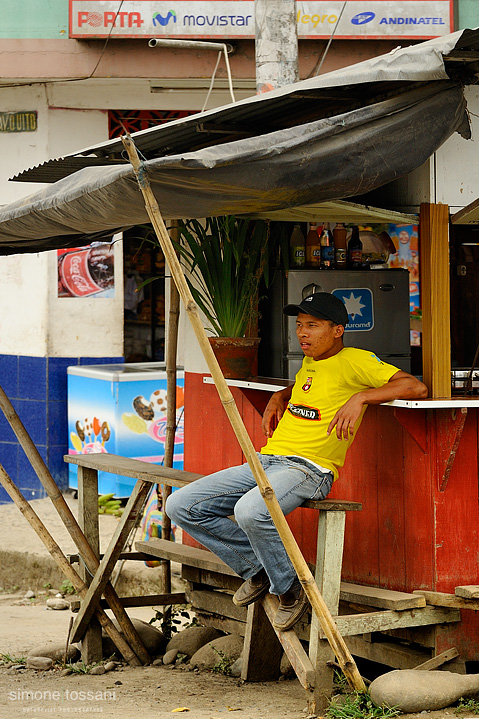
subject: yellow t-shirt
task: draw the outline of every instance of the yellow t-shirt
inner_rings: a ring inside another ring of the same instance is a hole
[[[327,436],[327,429],[336,412],[353,395],[362,390],[381,387],[389,381],[399,369],[382,361],[373,353],[369,351],[347,347],[332,357],[317,361],[305,356],[301,369],[296,376],[290,401],[273,435],[262,449],[260,453],[287,456],[301,456],[332,471],[336,480],[339,467],[343,466],[347,450],[354,438],[338,440],[335,430]],[[355,434],[364,414],[365,408],[356,424]]]

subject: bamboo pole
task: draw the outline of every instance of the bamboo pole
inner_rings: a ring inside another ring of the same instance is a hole
[[[99,565],[99,560],[92,549],[78,523],[55,482],[38,451],[2,387],[0,387],[0,407],[9,423],[32,466],[79,551],[90,573],[94,575]],[[128,615],[111,583],[107,584],[104,593],[105,598],[116,617],[120,626],[138,658],[133,664],[149,664],[150,658]]]
[[[366,687],[352,656],[340,633],[328,608],[321,595],[310,570],[298,546],[265,473],[241,418],[233,397],[215,357],[202,324],[198,309],[185,278],[178,259],[174,251],[154,194],[131,137],[129,135],[121,137],[127,152],[144,199],[147,212],[154,228],[182,300],[221,400],[239,443],[255,478],[285,548],[327,639],[350,685],[357,691],[365,691]]]
[[[70,564],[68,560],[54,540],[43,523],[16,486],[2,465],[0,463],[0,483],[4,488],[42,541],[61,570],[70,581],[82,599],[86,596],[88,588],[84,581]],[[135,654],[103,609],[99,605],[95,611],[96,616],[108,635],[112,640],[123,656],[131,665],[140,665],[139,661]]]
[[[177,360],[178,331],[180,304],[179,294],[175,283],[171,278],[170,285],[170,296],[166,353],[167,395],[167,418],[164,463],[166,467],[173,467],[174,449],[176,426],[176,394],[177,372],[176,366]],[[166,501],[172,490],[170,485],[161,485],[162,497],[162,538],[167,540],[171,539],[171,521],[164,510]],[[170,560],[163,560],[160,566],[161,581],[164,593],[171,593],[171,564]],[[170,232],[177,234],[176,221]]]

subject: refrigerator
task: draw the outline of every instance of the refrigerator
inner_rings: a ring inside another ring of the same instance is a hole
[[[299,304],[303,298],[315,292],[329,292],[340,298],[345,304],[348,311],[349,322],[345,329],[344,345],[373,351],[383,360],[392,364],[405,371],[410,372],[411,362],[410,338],[409,273],[404,269],[358,270],[321,270],[302,269],[289,271],[287,275],[277,271],[261,309],[262,319],[262,329],[259,356],[259,375],[293,379],[300,368],[303,357],[296,335],[296,318],[283,315],[282,308],[288,304]]]
[[[110,453],[158,464],[163,464],[166,433],[167,383],[164,363],[127,363],[123,364],[72,366],[67,368],[68,394],[68,418],[69,454]],[[176,423],[173,467],[183,470],[184,441],[184,372],[180,369],[177,373],[176,402]],[[117,498],[130,496],[135,483],[134,479],[99,471],[99,494],[114,493]],[[77,490],[77,465],[69,465],[69,487]]]

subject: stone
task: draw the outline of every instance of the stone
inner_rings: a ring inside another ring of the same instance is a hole
[[[96,666],[92,668],[89,673],[91,675],[102,675],[106,673],[106,671],[105,666]]]
[[[60,672],[60,676],[63,677],[65,677],[70,675],[73,673],[71,668],[65,668]]]
[[[132,623],[149,654],[153,657],[164,653],[166,640],[162,632],[151,625],[141,620],[135,618],[131,618]],[[109,637],[103,633],[102,640],[102,649],[104,657],[110,657],[117,654],[117,648]],[[114,618],[113,622],[119,630],[118,622]]]
[[[395,670],[380,676],[371,683],[369,689],[372,700],[378,707],[384,705],[397,708],[404,713],[439,710],[452,705],[462,697],[467,698],[473,696],[479,692],[479,675],[461,675],[444,671]]]
[[[190,661],[191,665],[199,669],[212,669],[226,658],[233,663],[241,655],[243,648],[243,638],[235,634],[222,636],[209,642],[198,650],[192,657]]]
[[[163,664],[165,665],[169,665],[175,662],[176,658],[178,654],[178,650],[174,649],[169,649],[171,650],[166,651],[163,657]]]
[[[171,638],[166,647],[167,652],[171,650],[176,649],[178,653],[185,654],[189,659],[202,647],[209,642],[220,637],[224,636],[221,632],[211,627],[192,626],[185,629],[176,634]]]
[[[230,667],[230,676],[238,678],[241,677],[242,665],[243,661],[241,656],[233,662],[233,663]]]
[[[104,666],[106,672],[110,672],[115,670],[117,665],[116,662],[112,661],[108,661]]]
[[[28,669],[43,670],[49,670],[53,665],[53,661],[50,657],[34,656],[27,657],[26,666]]]
[[[68,602],[62,598],[55,597],[47,599],[46,603],[47,607],[53,610],[64,610],[69,609],[70,606]]]
[[[36,597],[35,592],[31,590],[29,590],[25,593],[24,598],[27,599],[31,599]]]
[[[76,661],[80,656],[80,650],[74,645],[69,645],[67,649],[66,649],[65,645],[60,645],[52,643],[46,643],[38,646],[29,651],[27,656],[37,656],[48,657],[55,661],[64,661],[66,651],[66,661]]]

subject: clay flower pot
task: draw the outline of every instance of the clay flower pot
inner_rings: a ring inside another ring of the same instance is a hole
[[[256,375],[256,362],[259,342],[261,338],[239,337],[209,337],[210,343],[225,378],[234,379],[246,379]]]

